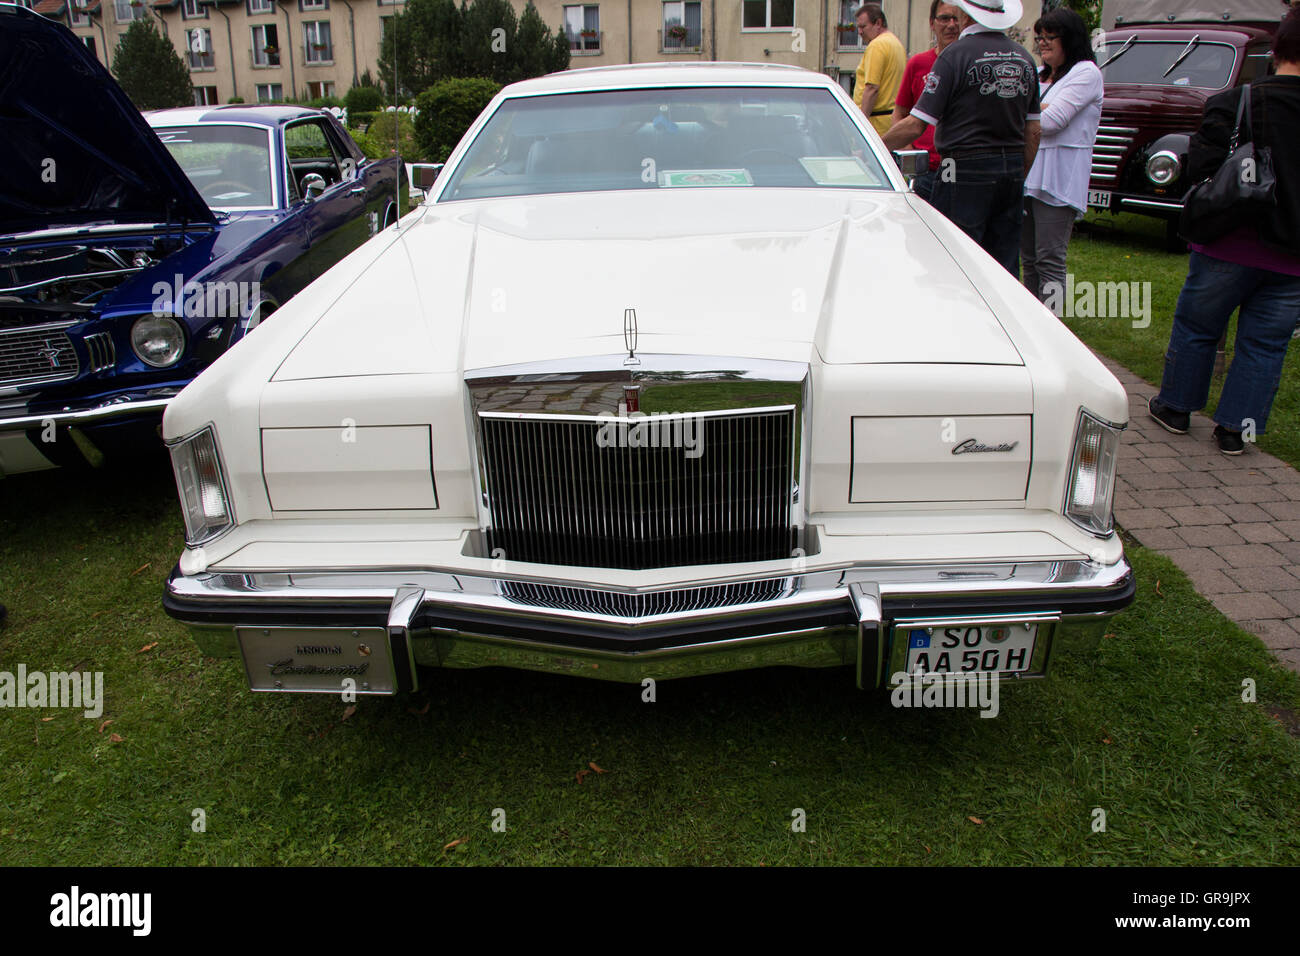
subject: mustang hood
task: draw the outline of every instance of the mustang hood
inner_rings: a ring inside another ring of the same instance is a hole
[[[54,227],[107,221],[123,223],[179,221],[215,223],[214,216],[195,188],[115,80],[68,28],[21,7],[0,4],[0,130],[8,157],[0,184],[0,236]]]
[[[574,194],[434,206],[328,309],[275,375],[279,379],[471,369],[624,352],[624,309],[636,310],[639,353],[724,355],[809,360],[815,352],[828,364],[895,363],[1023,364],[1021,357],[991,308],[942,243],[909,209],[902,193],[844,194],[792,189],[767,191],[760,200],[747,190],[693,190]],[[355,334],[363,320],[367,335]]]

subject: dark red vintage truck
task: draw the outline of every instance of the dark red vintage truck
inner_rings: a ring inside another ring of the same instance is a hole
[[[1170,247],[1182,247],[1175,230],[1185,194],[1192,185],[1185,173],[1189,139],[1198,127],[1208,98],[1215,93],[1268,75],[1271,43],[1289,3],[1277,0],[1105,0],[1101,32],[1093,40],[1105,81],[1105,99],[1092,163],[1088,197],[1089,208],[1148,215],[1165,219]]]

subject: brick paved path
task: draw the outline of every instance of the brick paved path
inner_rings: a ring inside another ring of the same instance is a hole
[[[1249,444],[1240,458],[1220,454],[1211,437],[1213,422],[1202,414],[1193,414],[1189,435],[1171,435],[1155,423],[1148,414],[1147,401],[1158,389],[1105,357],[1101,358],[1128,391],[1131,417],[1120,458],[1115,520],[1140,543],[1169,557],[1187,574],[1198,590],[1228,617],[1258,636],[1285,665],[1300,672],[1300,471]]]

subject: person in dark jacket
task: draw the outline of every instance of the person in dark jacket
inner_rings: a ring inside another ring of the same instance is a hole
[[[1238,455],[1244,450],[1243,432],[1250,437],[1264,431],[1279,383],[1286,351],[1300,315],[1300,151],[1295,148],[1296,129],[1300,129],[1300,9],[1293,8],[1282,22],[1272,50],[1277,73],[1251,84],[1251,115],[1254,144],[1271,148],[1276,178],[1276,206],[1251,217],[1252,221],[1207,244],[1191,244],[1188,276],[1177,303],[1160,391],[1149,403],[1150,415],[1169,432],[1186,434],[1192,412],[1206,406],[1216,347],[1234,311],[1240,308],[1234,355],[1214,417],[1214,438],[1223,454]],[[1212,175],[1227,157],[1242,89],[1237,87],[1209,98],[1200,128],[1190,141],[1188,163],[1189,182],[1198,182]]]

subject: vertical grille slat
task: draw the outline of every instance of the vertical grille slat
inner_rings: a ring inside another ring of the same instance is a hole
[[[788,557],[792,531],[794,408],[712,414],[695,420],[699,457],[686,457],[684,421],[667,419],[646,422],[643,447],[631,447],[629,432],[636,418],[611,447],[600,447],[596,438],[609,419],[548,418],[544,415],[517,417],[484,413],[480,416],[485,491],[490,517],[488,549],[502,548],[510,560],[630,569],[767,560]]]

